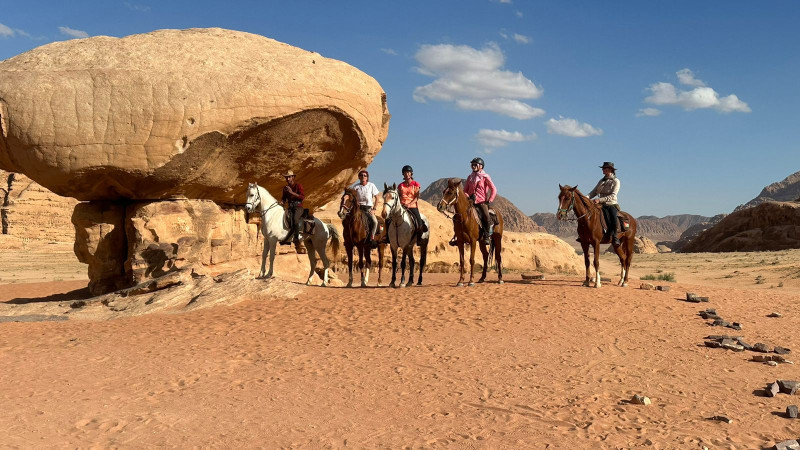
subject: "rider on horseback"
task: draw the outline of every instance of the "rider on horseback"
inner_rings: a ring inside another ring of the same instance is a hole
[[[418,201],[421,187],[419,183],[413,179],[413,168],[409,165],[405,165],[402,169],[402,173],[404,181],[397,186],[397,189],[401,205],[405,207],[415,218],[417,227],[416,231],[418,236],[429,230],[423,221],[422,221],[418,207]],[[382,243],[389,243],[389,236],[387,232],[383,239]],[[387,218],[385,224],[387,231],[392,220]]]
[[[491,236],[493,232],[493,228],[489,214],[489,208],[491,203],[497,195],[496,188],[490,177],[484,170],[484,162],[482,158],[477,157],[471,160],[472,173],[467,178],[464,189],[465,194],[471,199],[480,216],[483,235],[483,240],[486,245],[490,244]],[[491,196],[489,196],[488,190],[491,190]]]
[[[602,211],[607,225],[607,229],[603,237],[604,242],[610,235],[613,245],[619,245],[620,241],[617,235],[619,226],[617,214],[620,209],[617,199],[618,193],[620,189],[620,181],[616,176],[616,170],[613,162],[604,162],[602,166],[598,166],[603,170],[604,177],[600,180],[596,186],[588,195],[590,199],[596,196],[593,203],[602,205]]]
[[[372,247],[376,246],[375,236],[377,231],[378,221],[375,215],[376,207],[380,193],[378,189],[373,183],[369,182],[369,173],[364,169],[358,173],[359,181],[355,183],[352,187],[356,192],[357,196],[357,202],[361,210],[367,213],[370,223],[370,227],[369,242]]]
[[[283,190],[281,202],[289,207],[287,211],[290,229],[286,237],[280,241],[280,245],[287,245],[293,241],[297,253],[306,253],[305,248],[301,245],[299,237],[300,232],[298,211],[302,212],[303,208],[304,192],[302,185],[296,182],[296,177],[292,170],[283,175],[287,183]]]

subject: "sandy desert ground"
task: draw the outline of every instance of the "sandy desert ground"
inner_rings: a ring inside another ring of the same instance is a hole
[[[800,435],[800,422],[782,417],[787,405],[800,403],[798,396],[762,397],[766,382],[800,378],[797,364],[773,367],[749,360],[755,353],[706,348],[702,337],[711,334],[742,335],[748,342],[791,347],[790,361],[800,349],[800,250],[768,253],[636,255],[633,286],[642,275],[674,272],[676,279],[669,292],[617,288],[610,283],[598,290],[580,286],[581,276],[552,275],[534,284],[523,284],[518,274],[508,274],[505,286],[491,283],[471,288],[455,288],[456,274],[430,274],[426,286],[394,290],[298,287],[292,296],[247,299],[241,303],[176,314],[155,314],[104,321],[1,322],[0,419],[4,447],[173,446],[320,448],[760,448]],[[54,248],[3,251],[0,273],[0,303],[59,302],[79,297],[86,282],[83,266]],[[696,312],[713,307],[725,319],[742,323],[742,332],[708,325]],[[613,256],[604,254],[601,272],[617,280]],[[687,290],[711,297],[709,303],[695,304],[682,301]],[[635,393],[650,397],[652,404],[646,407],[627,402]],[[732,424],[708,419],[719,414],[733,419]]]

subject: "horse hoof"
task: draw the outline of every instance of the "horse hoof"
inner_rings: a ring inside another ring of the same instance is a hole
[[[502,280],[500,280],[499,279],[498,284],[503,285],[504,283],[504,281]]]
[[[461,282],[457,283],[456,287],[462,287],[465,285]]]
[[[620,286],[623,287],[628,287],[628,283],[624,283]]]
[[[479,283],[484,283],[485,281],[484,279],[480,279],[476,282]]]
[[[388,286],[391,288],[397,288],[397,287],[395,283],[392,283]]]
[[[422,286],[422,281],[420,281],[415,285],[419,286]]]
[[[352,283],[349,283],[345,286],[348,288],[352,288]]]
[[[473,287],[476,285],[474,284],[476,283],[472,282],[468,284],[469,287]]]

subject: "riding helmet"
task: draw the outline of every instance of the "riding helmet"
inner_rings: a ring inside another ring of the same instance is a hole
[[[406,172],[412,172],[413,174],[413,168],[409,165],[405,165],[402,169],[401,173],[403,174]]]
[[[472,164],[475,163],[479,164],[483,167],[485,167],[484,161],[482,158],[478,157],[474,158],[473,158],[470,163]]]

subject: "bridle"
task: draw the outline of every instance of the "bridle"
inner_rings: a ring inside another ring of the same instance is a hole
[[[566,208],[558,208],[558,213],[564,213],[565,220],[572,220],[576,221],[584,217],[589,216],[590,218],[591,212],[591,208],[587,207],[587,212],[580,216],[573,219],[566,218],[566,217],[570,210],[574,212],[575,196],[575,190],[571,191],[571,200],[569,206]]]
[[[454,205],[458,199],[459,190],[460,186],[455,186],[455,191],[452,198],[449,202],[445,202],[443,197],[441,201],[440,199],[440,204],[444,203],[444,207],[440,209],[441,208],[437,208],[441,214],[445,215],[448,219],[452,219],[459,215],[456,211],[451,217],[448,213],[446,209]]]
[[[254,211],[256,205],[261,205],[261,199],[259,187],[256,183],[255,187],[256,193],[256,198],[252,203],[248,201],[245,205]],[[261,214],[262,219],[266,213],[271,209],[276,206],[280,204],[280,203],[276,201],[271,205],[265,209],[261,206],[260,216]]]
[[[399,200],[399,196],[396,190],[389,189],[383,194],[385,195],[391,192],[393,196],[393,201],[391,204],[383,203],[390,208],[389,210],[390,212],[389,217],[399,214],[401,218],[406,211],[402,208],[397,208]],[[395,212],[396,207],[399,211],[399,213]],[[399,227],[399,224],[394,225]]]
[[[352,200],[352,195],[346,192],[342,195],[340,202],[340,206],[339,211],[343,210],[346,212],[345,216],[349,215],[355,206],[355,201],[353,201],[353,203],[349,208],[345,205],[344,201],[345,197],[350,197]]]

